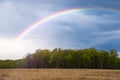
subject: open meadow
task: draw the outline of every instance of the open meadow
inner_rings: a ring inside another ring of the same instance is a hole
[[[0,69],[0,80],[120,80],[120,70],[108,70],[92,69]]]

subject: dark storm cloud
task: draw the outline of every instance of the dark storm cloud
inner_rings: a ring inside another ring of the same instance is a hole
[[[29,51],[33,51],[33,49],[42,48],[52,48],[56,47],[69,48],[82,48],[93,47],[105,49],[115,48],[116,49],[120,52],[119,45],[120,35],[119,37],[120,31],[120,11],[119,13],[120,7],[120,0],[58,0],[9,0],[0,0],[0,39],[2,50],[0,50],[0,53],[4,54],[0,54],[1,58],[10,58],[10,54],[12,58],[16,56],[18,57],[23,56],[29,49]],[[8,46],[12,44],[11,43],[16,37],[18,35],[27,28],[31,25],[38,20],[39,20],[44,17],[62,10],[72,9],[73,8],[90,8],[90,10],[80,14],[81,12],[64,15],[62,19],[61,16],[54,19],[47,21],[44,25],[40,25],[32,31],[37,33],[31,33],[25,36],[29,37],[27,41],[25,37],[23,40],[19,41],[19,45],[12,50],[10,50]],[[104,9],[100,11],[98,10],[92,10],[92,8],[99,8]],[[106,10],[108,9],[112,9],[110,11]],[[114,10],[118,10],[116,12],[112,11]],[[11,36],[13,37],[9,39],[10,35]],[[8,48],[8,50],[5,49]]]

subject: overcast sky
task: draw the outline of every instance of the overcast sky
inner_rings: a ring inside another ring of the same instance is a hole
[[[49,48],[47,49],[60,48],[68,48],[77,49],[88,48],[93,47],[99,49],[103,49],[108,50],[113,48],[120,52],[120,42],[119,44],[120,38],[120,0],[68,0],[38,0],[0,0],[0,52],[0,59],[16,59],[24,57],[28,52],[32,53],[37,49],[41,48],[42,49]],[[31,25],[37,21],[45,17],[58,12],[66,10],[73,9],[74,8],[79,8],[84,9],[86,8],[90,10],[87,10],[75,12],[74,12],[59,16],[49,20],[41,24],[32,30],[26,35],[18,41],[17,42],[15,41],[18,35]],[[96,10],[92,9],[96,7]]]

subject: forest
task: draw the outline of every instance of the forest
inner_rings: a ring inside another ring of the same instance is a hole
[[[99,50],[94,48],[82,49],[66,49],[56,48],[52,50],[46,49],[38,49],[33,53],[27,53],[27,54],[24,58],[15,60],[9,60],[11,59],[5,60],[0,60],[0,67],[1,69],[6,68],[77,68],[94,69],[120,69],[120,57],[119,59],[118,54],[116,50],[114,49],[110,49],[109,51],[105,50]]]

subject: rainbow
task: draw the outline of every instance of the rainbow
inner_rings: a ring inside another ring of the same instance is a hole
[[[53,14],[45,17],[32,24],[33,25],[29,26],[24,30],[17,36],[16,40],[19,40],[29,33],[32,29],[37,27],[39,25],[54,18],[56,17],[70,13],[76,12],[80,11],[80,12],[88,10],[105,10],[115,12],[120,12],[119,10],[109,9],[107,9],[103,8],[105,9],[101,8],[73,8],[75,9],[70,9],[61,11]]]

